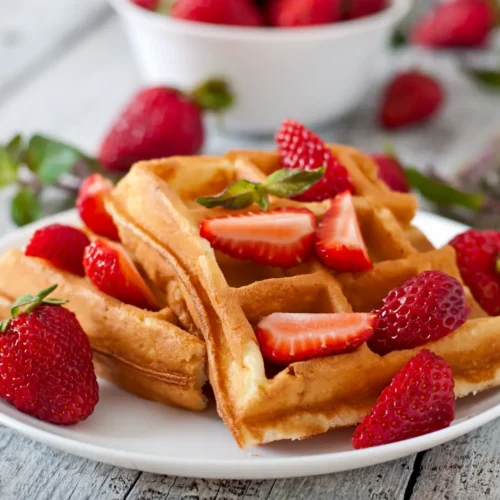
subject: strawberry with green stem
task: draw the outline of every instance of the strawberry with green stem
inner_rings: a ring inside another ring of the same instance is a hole
[[[99,391],[92,361],[92,353],[89,341],[73,312],[63,307],[65,301],[48,297],[57,288],[56,284],[35,295],[26,294],[22,296],[12,305],[11,316],[0,323],[0,396],[21,411],[46,422],[62,425],[74,424],[85,419],[92,414],[99,398]]]

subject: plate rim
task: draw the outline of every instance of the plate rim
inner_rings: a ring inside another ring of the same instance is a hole
[[[30,423],[39,421],[27,415],[20,413],[18,418],[9,415],[0,409],[0,423],[37,441],[72,454],[117,466],[155,473],[216,479],[271,479],[315,475],[352,470],[394,460],[437,446],[474,430],[500,416],[500,402],[492,407],[480,412],[439,431],[403,441],[361,450],[350,450],[302,456],[268,457],[259,457],[246,461],[236,461],[216,458],[212,460],[153,455],[142,452],[128,451],[89,443],[82,440],[56,434]],[[0,239],[0,246],[7,245],[12,241],[25,237],[38,227],[56,222],[73,224],[77,219],[76,210],[72,209],[49,217],[10,232]],[[436,221],[454,226],[457,231],[464,230],[467,226],[431,213],[419,211],[416,218],[417,223]]]

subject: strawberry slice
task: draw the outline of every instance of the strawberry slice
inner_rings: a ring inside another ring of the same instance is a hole
[[[157,300],[139,273],[134,264],[121,245],[102,240],[95,240],[85,250],[83,264],[86,275],[99,290],[126,303],[148,310],[159,310]]]
[[[323,314],[301,313],[273,313],[259,322],[256,333],[264,359],[277,365],[286,365],[291,363],[329,355],[351,352],[359,347],[370,338],[376,323],[376,315],[371,313],[343,313]]]
[[[295,208],[285,208],[264,212],[252,213],[208,219],[201,222],[200,227],[200,235],[209,241],[214,249],[238,259],[251,260],[261,265],[267,265],[279,267],[292,267],[309,258],[312,251],[314,234],[316,227],[316,219],[313,213],[307,209]]]
[[[359,272],[373,268],[360,229],[350,192],[344,192],[333,200],[330,208],[321,221],[316,232],[316,253],[325,266],[339,272]]]
[[[76,204],[80,217],[87,227],[97,234],[117,241],[119,240],[118,231],[111,217],[105,208],[105,198],[113,189],[113,185],[110,181],[99,174],[93,174],[86,179],[82,184],[79,190]]]

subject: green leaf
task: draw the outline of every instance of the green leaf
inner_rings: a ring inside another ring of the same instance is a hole
[[[465,73],[474,81],[484,87],[494,90],[499,91],[500,89],[500,70],[474,69],[466,68]]]
[[[390,46],[395,49],[398,49],[408,44],[408,38],[404,31],[399,27],[393,31],[393,32],[390,39]]]
[[[407,177],[411,185],[425,198],[430,201],[442,206],[462,206],[474,210],[478,210],[482,208],[484,204],[484,196],[480,194],[466,192],[427,176],[414,168],[406,168]]]
[[[53,184],[62,174],[69,173],[78,161],[87,162],[87,157],[75,148],[55,140],[38,135],[34,135],[30,141],[27,150],[26,159],[28,168],[36,173],[42,184]]]
[[[12,305],[11,311],[11,316],[15,317],[22,313],[27,313],[31,312],[42,303],[49,305],[64,305],[68,301],[52,298],[46,298],[59,286],[55,284],[43,290],[36,295],[26,294],[19,297]],[[24,306],[29,306],[23,309]]]
[[[198,198],[197,202],[202,205],[208,208],[212,208],[220,206],[230,209],[240,209],[251,205],[256,202],[263,210],[267,210],[269,203],[267,191],[262,185],[245,180],[240,180],[233,183],[223,192],[215,196]]]
[[[20,163],[23,150],[23,143],[21,135],[17,135],[6,145],[0,148],[0,187],[13,183],[17,180],[17,171]]]
[[[22,226],[40,218],[42,215],[42,210],[38,198],[35,193],[25,188],[21,188],[11,200],[11,216],[13,220],[18,226]]]
[[[325,171],[325,166],[317,169],[309,171],[298,169],[283,169],[276,171],[267,178],[264,185],[269,193],[280,198],[291,198],[303,193],[321,179]]]
[[[192,92],[191,97],[202,109],[219,112],[230,108],[234,103],[234,98],[228,83],[223,79],[219,78],[215,78],[207,81],[200,85]]]

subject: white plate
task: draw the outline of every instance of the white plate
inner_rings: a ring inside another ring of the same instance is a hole
[[[468,432],[500,416],[500,390],[493,390],[460,400],[457,405],[456,419],[449,428],[410,440],[365,450],[353,450],[350,444],[353,428],[336,431],[300,442],[281,442],[245,451],[238,448],[230,434],[218,418],[214,408],[201,413],[188,412],[140,399],[119,389],[104,381],[100,381],[100,401],[94,414],[87,420],[73,427],[59,427],[44,423],[19,412],[4,402],[0,402],[0,423],[8,426],[39,441],[74,454],[115,465],[151,472],[194,477],[217,478],[269,478],[301,476],[328,473],[367,466],[399,458],[444,443]],[[463,230],[464,226],[430,214],[419,213],[415,222],[427,234],[434,244],[441,245]],[[0,254],[11,248],[23,246],[33,231],[34,225],[12,233],[0,241]],[[36,224],[40,226],[53,222],[76,224],[78,218],[73,210]]]

